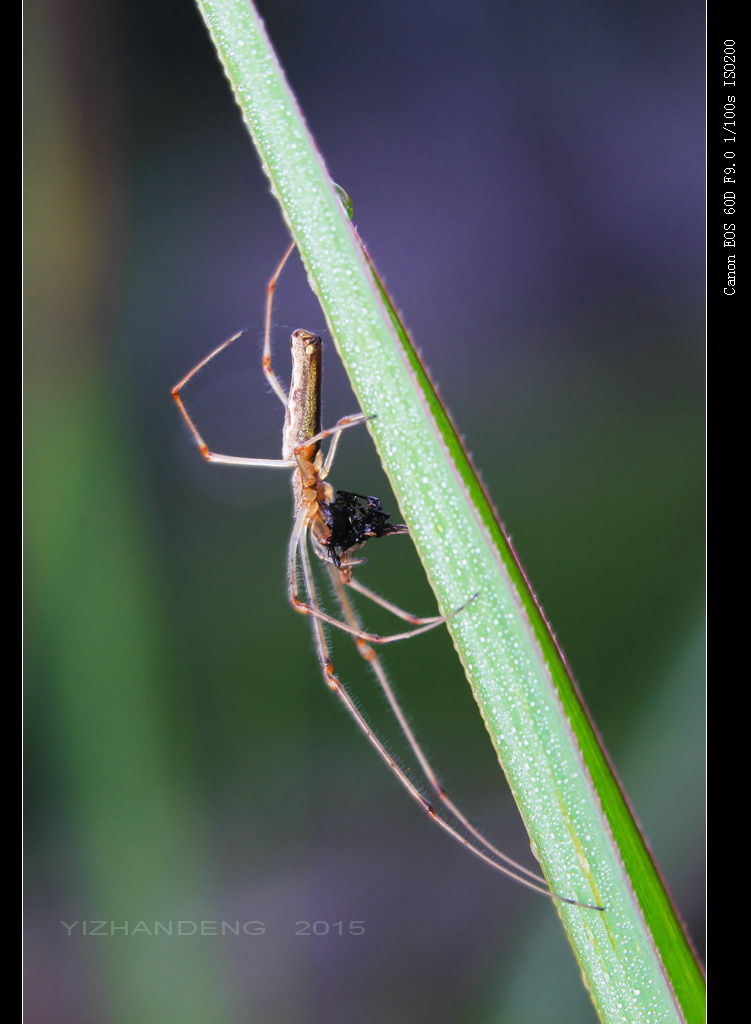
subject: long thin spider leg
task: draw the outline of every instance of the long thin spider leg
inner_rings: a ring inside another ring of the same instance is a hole
[[[368,420],[374,418],[373,415],[368,415],[361,413],[344,417],[338,421],[334,428],[321,432],[315,440],[320,440],[327,436],[332,435],[332,440],[327,453],[325,461],[319,474],[321,479],[326,479],[334,460],[342,431],[350,427],[362,424]]]
[[[200,449],[202,456],[209,461],[224,464],[269,468],[281,468],[289,470],[296,468],[296,464],[292,461],[284,460],[258,459],[233,456],[220,454],[209,451],[205,445],[201,445]]]
[[[182,406],[178,398],[179,393],[192,377],[200,371],[203,367],[220,353],[224,349],[234,342],[246,332],[242,330],[226,340],[204,358],[190,371],[181,380],[172,390],[172,395],[178,402],[178,404]]]
[[[328,437],[333,437],[323,466],[318,474],[319,479],[325,479],[333,461],[341,433],[348,428],[359,425],[372,417],[362,413],[342,417],[332,428],[328,428],[305,440],[294,448],[294,455],[298,455],[311,445]]]
[[[474,826],[451,799],[434,771],[405,714],[396,696],[377,653],[365,641],[357,639],[356,643],[359,652],[370,665],[401,729],[421,767],[425,776],[433,790],[452,815],[481,843],[503,861],[518,871],[540,882],[546,882],[542,876],[520,864],[501,851]],[[358,615],[351,602],[338,572],[331,566],[330,573],[338,600],[347,621],[356,626],[360,624]]]
[[[413,637],[432,630],[446,621],[444,617],[437,617],[414,629],[395,634],[381,635],[371,633],[340,620],[321,610],[320,606],[301,600],[298,590],[296,565],[299,541],[304,528],[305,508],[298,512],[288,548],[288,593],[290,602],[297,611],[319,619],[351,635],[357,639],[376,644],[386,644]],[[470,602],[467,602],[451,614],[457,614]]]
[[[185,376],[172,390],[172,395],[182,415],[190,430],[202,456],[209,461],[236,465],[292,469],[296,468],[296,460],[281,460],[246,458],[215,453],[209,449],[188,411],[181,397],[181,391],[192,377],[225,348],[242,335],[243,331],[226,340],[206,357]]]
[[[297,571],[298,551],[306,547],[307,533],[305,527],[306,510],[301,508],[296,517],[290,540],[288,551],[288,591],[290,603],[296,610],[326,622],[358,638],[374,643],[387,643],[409,638],[432,629],[441,624],[442,620],[431,622],[416,629],[402,633],[382,637],[351,626],[322,611],[319,605],[301,600],[298,590]]]
[[[458,842],[497,870],[530,889],[557,901],[590,909],[602,909],[576,900],[560,896],[550,891],[544,884],[540,885],[495,859],[465,836],[438,814],[431,804],[390,754],[386,746],[371,729],[365,717],[356,705],[345,687],[335,673],[321,622],[326,620],[321,615],[313,618],[313,631],[318,657],[327,685],[341,700],[359,727],[408,792],[434,821]],[[320,611],[304,536],[300,535],[298,540],[306,592],[309,602]],[[530,874],[527,869],[521,868],[526,874]]]
[[[299,601],[297,560],[299,543],[305,527],[305,521],[306,511],[304,507],[297,512],[292,530],[288,547],[287,569],[288,593],[290,602],[296,608]]]
[[[353,576],[348,581],[347,585],[370,600],[384,608],[396,616],[415,625],[444,622],[446,618],[442,616],[421,617],[415,616],[384,598],[365,586]]]
[[[375,644],[386,644],[414,637],[437,627],[442,624],[445,620],[441,618],[415,629],[396,634],[392,634],[384,636],[370,633],[359,628],[354,627],[324,612],[311,604],[300,599],[296,585],[290,591],[290,602],[296,610],[325,622],[360,640]]]
[[[443,623],[466,607],[474,597],[453,611],[447,616],[418,617],[394,604],[364,585],[356,577],[352,576],[346,582],[340,577],[342,584],[356,591],[398,617],[415,625],[431,624],[436,625]],[[331,564],[330,557],[326,550],[321,550],[320,545],[311,537],[313,551],[318,558],[325,563],[330,570],[335,569]],[[367,561],[364,559],[354,559],[347,564],[351,566]]]
[[[263,371],[271,386],[286,408],[288,401],[288,396],[271,366],[271,319],[274,293],[278,279],[284,267],[295,248],[294,241],[286,251],[283,257],[269,281],[267,287],[267,293],[265,319],[264,342],[262,361]]]

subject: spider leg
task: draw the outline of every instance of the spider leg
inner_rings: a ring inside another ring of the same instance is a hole
[[[325,479],[333,461],[342,431],[349,428],[360,424],[373,417],[358,413],[343,417],[331,428],[326,429],[307,439],[294,449],[294,453],[297,457],[309,446],[328,437],[333,437],[324,463],[318,474],[320,479]]]
[[[415,625],[438,624],[445,622],[468,605],[474,596],[447,616],[441,616],[419,617],[394,604],[364,585],[352,574],[348,580],[341,579],[344,585],[356,591],[396,616]],[[312,549],[317,558],[327,564],[331,568],[331,561],[328,551],[324,549],[312,537]],[[347,569],[366,562],[366,558],[352,558],[346,562]],[[343,559],[341,564],[346,564]],[[392,534],[384,534],[385,537]]]
[[[288,591],[290,603],[296,610],[332,625],[357,638],[376,644],[382,644],[412,637],[428,631],[442,624],[444,620],[441,618],[405,632],[383,636],[370,633],[332,616],[321,610],[320,605],[301,600],[298,589],[298,553],[303,564],[309,564],[307,550],[307,530],[305,522],[306,510],[303,506],[297,514],[288,549]]]
[[[341,700],[361,730],[410,795],[435,822],[457,841],[495,869],[533,890],[560,902],[590,908],[590,905],[552,893],[541,878],[541,884],[524,876],[538,877],[494,848],[469,825],[469,831],[477,838],[473,840],[464,835],[446,819],[440,816],[430,802],[410,778],[371,728],[345,686],[335,673],[324,633],[322,622],[327,620],[320,608],[304,536],[300,535],[298,540],[306,594],[310,606],[315,608],[318,613],[312,620],[316,650],[326,684]],[[455,814],[454,806],[442,793],[435,777],[415,738],[409,741],[416,753],[420,751],[421,764],[427,765],[426,774],[447,808]],[[399,708],[402,727],[408,737],[413,735]],[[385,691],[388,696],[391,689],[383,672],[386,683]],[[465,824],[466,819],[459,813],[458,820]]]
[[[396,616],[415,625],[431,623],[437,623],[447,621],[445,616],[418,617],[402,609],[363,585],[353,575],[348,582],[347,585],[370,600],[384,608]]]
[[[209,461],[227,464],[262,467],[293,469],[297,466],[294,460],[281,460],[247,458],[220,454],[211,451],[198,430],[183,401],[181,391],[194,375],[225,348],[246,332],[243,331],[226,340],[199,363],[172,389],[172,395],[182,415],[190,430],[202,456]]]
[[[333,433],[332,440],[327,453],[325,461],[320,472],[321,479],[326,479],[334,460],[342,430],[365,422],[372,417],[361,413],[345,417],[339,421],[335,428],[331,431],[324,432],[323,437],[328,433]]]
[[[271,366],[271,319],[274,293],[278,279],[284,267],[295,248],[295,244],[293,241],[288,248],[269,281],[267,287],[264,339],[262,362],[263,371],[272,388],[286,408],[288,401],[288,396]]]
[[[359,652],[372,668],[380,686],[403,733],[421,767],[425,777],[435,793],[452,815],[461,823],[463,827],[498,858],[518,871],[545,885],[544,878],[520,864],[501,851],[484,836],[467,818],[450,798],[431,765],[408,720],[398,700],[379,657],[366,641],[359,639],[355,641]],[[359,625],[359,618],[350,600],[339,574],[334,571],[330,573],[339,602],[345,617],[352,625]],[[375,596],[367,592],[365,596]]]
[[[447,616],[441,616],[419,617],[403,609],[384,598],[365,586],[352,575],[345,585],[360,593],[396,616],[415,625],[420,625],[432,623],[437,624],[447,621]],[[312,539],[312,550],[318,559],[331,566],[331,560],[327,550],[323,549]],[[346,562],[347,569],[356,565],[365,563],[367,559],[353,557]],[[463,608],[466,604],[454,610],[451,614],[455,614]]]
[[[289,470],[296,468],[294,462],[283,460],[260,459],[240,457],[220,454],[209,451],[205,445],[200,445],[201,455],[209,461],[225,464],[271,468],[284,468]]]
[[[411,630],[396,634],[382,635],[374,634],[353,626],[326,613],[307,602],[301,601],[296,592],[290,595],[290,602],[297,611],[314,617],[329,624],[358,639],[374,644],[386,644],[414,637],[435,628],[443,623],[444,619],[440,618],[427,624]]]

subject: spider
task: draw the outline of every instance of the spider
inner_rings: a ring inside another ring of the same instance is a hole
[[[490,865],[529,888],[562,902],[584,907],[591,906],[550,892],[544,878],[508,857],[482,835],[448,796],[423,750],[398,701],[375,648],[380,645],[406,639],[438,627],[446,621],[445,616],[418,617],[396,606],[359,582],[354,575],[354,568],[364,560],[354,555],[370,539],[409,533],[406,524],[391,524],[378,498],[333,488],[327,480],[342,432],[369,419],[363,412],[341,418],[332,428],[321,429],[321,338],[304,329],[291,334],[292,375],[288,394],[284,389],[271,365],[271,318],[274,292],[280,275],[295,247],[294,242],[287,250],[267,285],[262,367],[267,380],[285,408],[281,460],[238,457],[211,452],[187,410],[181,394],[186,384],[210,361],[245,332],[239,332],[208,355],[173,388],[172,394],[203,456],[207,461],[242,466],[281,468],[291,471],[294,502],[294,522],[288,548],[287,573],[289,600],[295,609],[311,618],[318,659],[327,685],[340,699],[372,745],[413,798],[431,818],[461,844]],[[344,684],[335,672],[324,630],[324,622],[352,636],[361,655],[369,664],[430,787],[442,806],[441,814],[392,756],[383,742],[373,731]],[[349,597],[351,589],[411,625],[411,629],[384,636],[365,631]],[[326,566],[343,618],[333,617],[320,607],[309,550]],[[299,568],[304,583],[304,598],[299,594]],[[325,458],[320,443],[331,438]],[[451,614],[460,613],[467,603]]]

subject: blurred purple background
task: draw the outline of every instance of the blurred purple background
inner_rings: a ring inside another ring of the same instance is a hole
[[[285,231],[198,15],[190,3],[33,2],[27,8],[27,256],[29,635],[28,1019],[32,1024],[124,1021],[423,1022],[585,1022],[595,1018],[551,905],[491,873],[421,819],[320,681],[308,627],[286,604],[283,560],[291,519],[285,474],[209,466],[196,455],[169,397],[170,386],[222,339],[249,324],[249,336],[194,383],[190,405],[212,447],[238,454],[277,456],[282,412],[257,371],[265,282],[286,245]],[[281,2],[260,8],[332,175],[352,195],[357,223],[472,453],[565,651],[695,940],[702,940],[703,444],[703,11],[698,4],[420,2]],[[388,669],[451,790],[510,854],[532,858],[447,637],[432,634],[388,650]],[[362,579],[404,606],[429,615],[432,598],[405,541],[372,548]],[[343,440],[334,482],[392,502],[365,433]],[[174,936],[109,932],[126,921],[262,921],[264,934]],[[279,341],[294,327],[323,328],[298,265],[281,280],[275,312]],[[325,394],[327,422],[355,408],[330,343]],[[338,642],[335,661],[377,717],[382,711],[347,642]],[[365,921],[364,935],[336,935],[338,922]],[[327,935],[295,935],[303,921],[327,924]],[[105,935],[84,936],[82,921],[106,921]]]

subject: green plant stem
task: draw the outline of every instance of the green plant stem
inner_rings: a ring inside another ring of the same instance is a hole
[[[601,1020],[611,1022],[703,1020],[701,974],[663,885],[575,689],[562,656],[459,439],[389,299],[369,263],[291,93],[256,11],[244,0],[198,0],[202,12],[285,219],[294,238],[363,412],[375,416],[368,425],[442,612],[447,613],[479,595],[448,627],[552,891],[607,908],[603,912],[556,904]]]

